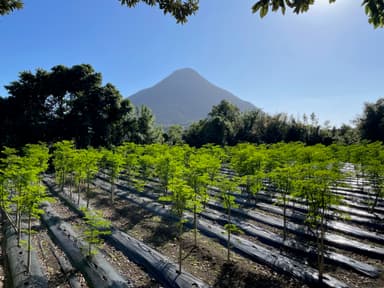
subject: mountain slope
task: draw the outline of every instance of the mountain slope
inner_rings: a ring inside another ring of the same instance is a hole
[[[205,79],[193,69],[185,68],[174,72],[159,83],[150,88],[142,90],[129,97],[130,101],[136,106],[146,105],[151,109],[156,117],[156,122],[163,125],[168,126],[173,124],[186,125],[206,117],[213,105],[217,105],[221,100],[225,99],[237,106],[242,111],[254,109],[256,107],[248,102],[242,100],[231,93],[223,89],[216,86]]]

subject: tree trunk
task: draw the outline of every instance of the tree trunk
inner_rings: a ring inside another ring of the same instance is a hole
[[[89,193],[90,187],[89,181],[90,183],[90,181],[87,177],[87,184],[86,199],[86,207],[88,210],[89,206],[90,198],[89,194],[91,193]]]
[[[79,181],[77,192],[78,194],[77,204],[79,207],[80,203],[80,195],[81,185]]]
[[[65,179],[65,175],[64,171],[62,171],[61,176],[61,184],[60,182],[61,186],[60,188],[61,192],[64,192],[64,185]]]
[[[183,229],[182,218],[180,218],[179,227],[179,268],[178,273],[180,274],[182,270],[182,235]]]
[[[110,197],[111,205],[113,205],[114,201],[114,179],[112,178],[110,178],[111,185],[110,192],[111,193]]]
[[[376,183],[374,187],[376,193],[374,202],[371,207],[370,212],[373,213],[375,208],[377,205],[379,197],[380,192],[380,188]]]
[[[322,199],[321,197],[322,202],[322,206],[320,212],[320,239],[318,239],[319,254],[318,257],[319,281],[321,284],[323,280],[324,264],[324,235],[325,230],[324,223],[326,210],[325,207],[324,191],[322,191]]]
[[[73,189],[72,185],[73,187],[73,176],[71,173],[70,179],[69,192],[69,196],[71,200],[73,200],[72,189]]]
[[[194,213],[193,211],[194,217],[194,247],[197,247],[197,208],[195,203],[194,205]]]
[[[31,211],[29,212],[28,225],[28,236],[27,259],[27,271],[29,275],[31,268],[31,238],[32,230],[31,225],[32,227],[32,222]]]
[[[18,211],[16,212],[17,220],[17,233],[18,247],[20,247],[21,233],[22,235],[21,230],[21,215],[20,211]]]
[[[91,243],[93,239],[93,230],[91,232],[91,240],[90,238],[88,245],[89,243],[88,248],[88,257],[91,257],[92,253],[92,245]],[[92,229],[94,228],[90,228]]]
[[[286,207],[287,209],[286,204],[286,191],[284,191],[283,194],[283,223],[284,221],[283,226],[283,241],[287,240],[286,239],[287,233],[287,224]]]
[[[230,260],[230,252],[231,230],[231,226],[228,226],[229,228],[227,232],[228,235],[227,240],[227,261],[229,264]],[[228,211],[228,225],[231,225],[231,207],[229,204]]]

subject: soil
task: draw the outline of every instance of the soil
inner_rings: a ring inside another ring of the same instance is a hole
[[[226,248],[211,239],[199,234],[198,247],[194,249],[193,240],[193,234],[190,230],[183,234],[183,261],[184,269],[205,281],[213,287],[262,287],[266,286],[273,287],[306,287],[303,283],[289,277],[278,273],[269,268],[246,259],[232,252],[232,262],[226,263]],[[177,262],[178,243],[175,231],[177,230],[173,223],[154,215],[127,201],[116,198],[113,208],[110,207],[108,194],[100,189],[92,203],[98,209],[103,209],[113,221],[114,225],[141,240]],[[350,270],[332,265],[326,265],[326,272],[352,287],[384,287],[384,278],[383,273],[379,278],[375,279],[360,275]],[[384,271],[384,259],[374,259],[354,253],[333,248],[338,252],[360,261],[375,265]],[[261,225],[268,230],[280,234],[280,230],[266,225]],[[258,240],[253,237],[242,236],[263,246]],[[254,209],[259,212],[268,215],[265,211]],[[275,217],[282,217],[277,215],[270,214]],[[362,243],[371,243],[363,240]]]
[[[37,233],[33,237],[33,245],[34,249],[37,253],[39,261],[45,276],[47,278],[49,287],[65,288],[69,288],[71,287],[68,281],[68,276],[63,272],[58,260],[59,256],[63,259],[69,264],[69,261],[63,252],[53,243],[51,239],[48,235],[47,228],[40,226],[35,229]],[[82,287],[88,287],[82,274],[74,270],[73,274]]]
[[[112,246],[107,243],[102,243],[104,244],[100,247],[100,251],[104,257],[124,278],[129,279],[133,283],[134,287],[147,288],[154,287],[162,287],[155,280],[150,277],[146,271],[145,271],[139,266],[132,262],[119,251]],[[84,227],[85,223],[77,214],[69,209],[61,200],[57,199],[57,201],[51,206],[61,219],[71,224],[74,231],[81,235],[81,227]]]
[[[233,287],[237,288],[248,287],[288,288],[311,287],[294,278],[275,271],[267,266],[256,263],[236,253],[231,250],[231,260],[227,262],[227,248],[213,239],[197,233],[197,246],[194,245],[194,232],[190,229],[185,228],[181,239],[182,243],[182,269],[194,275],[212,287],[222,288]],[[91,203],[91,208],[103,211],[104,218],[111,220],[112,224],[116,227],[138,239],[165,255],[173,262],[178,263],[178,254],[179,242],[176,224],[170,220],[157,216],[138,206],[116,196],[114,204],[110,206],[110,195],[104,190],[99,187],[94,187],[94,193]],[[66,258],[63,252],[52,242],[45,228],[36,222],[34,229],[38,232],[33,235],[33,244],[43,271],[49,282],[49,287],[65,288],[70,286],[68,282],[68,276],[63,273],[58,260]],[[108,243],[104,243],[100,250],[105,259],[125,278],[130,280],[135,287],[146,288],[158,288],[163,287],[148,275],[148,271],[132,262],[125,256]],[[346,283],[352,288],[365,288],[384,287],[384,273],[376,279],[363,276],[350,270],[332,265],[326,265],[326,273]],[[65,221],[72,225],[74,230],[80,234],[85,222],[56,197],[57,201],[51,205],[55,212]],[[384,259],[374,259],[355,253],[336,248],[330,248],[331,250],[378,267],[384,272]],[[1,265],[4,257],[0,250],[0,287],[12,287],[6,284],[6,265]],[[315,263],[311,260],[282,250],[283,254],[314,267]],[[282,233],[280,229],[254,222],[259,226],[267,230],[278,234]],[[72,271],[77,280],[81,283],[81,287],[88,287],[82,275],[76,271]],[[267,248],[266,244],[260,243],[256,237],[244,235],[242,237]],[[282,217],[256,208],[255,210],[267,216]],[[368,241],[356,239],[364,243],[373,244]],[[362,225],[357,226],[368,229]],[[353,239],[355,237],[345,236]]]
[[[194,237],[192,231],[185,229],[186,231],[183,235],[183,269],[196,276],[204,281],[211,286],[216,287],[302,287],[307,287],[306,285],[288,276],[282,275],[265,266],[259,264],[249,260],[231,251],[232,259],[231,263],[227,263],[227,249],[212,239],[199,234],[197,247],[194,247]],[[114,226],[133,236],[138,239],[167,256],[176,263],[178,263],[178,244],[175,223],[168,220],[152,214],[141,208],[124,200],[116,198],[113,208],[109,205],[109,198],[106,192],[99,192],[92,203],[93,207],[104,211],[106,217],[110,217],[113,222]]]

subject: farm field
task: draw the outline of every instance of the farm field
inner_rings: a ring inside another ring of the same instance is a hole
[[[8,287],[12,281],[14,287],[86,287],[350,287],[384,287],[384,236],[383,159],[382,147],[378,144],[350,147],[305,147],[298,143],[273,145],[269,147],[244,144],[228,149],[211,146],[195,149],[182,146],[149,145],[143,146],[129,143],[113,150],[76,149],[70,141],[55,143],[51,156],[44,145],[30,145],[21,153],[5,150],[7,154],[2,163],[3,254],[7,255],[8,261],[2,261],[3,284]],[[52,166],[48,171],[48,161],[50,157]]]

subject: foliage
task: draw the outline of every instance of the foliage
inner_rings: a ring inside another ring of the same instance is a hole
[[[232,223],[231,216],[231,209],[239,207],[235,201],[236,197],[232,194],[239,193],[239,188],[240,180],[236,177],[232,177],[230,178],[221,176],[217,180],[216,185],[220,191],[220,199],[224,208],[225,208],[227,215],[227,223],[223,226],[227,232],[228,237],[227,238],[227,261],[230,262],[231,234],[234,232],[238,232],[240,231],[235,224]]]
[[[250,197],[254,195],[261,189],[263,184],[262,180],[264,176],[265,157],[266,151],[260,147],[256,148],[256,146],[248,144],[240,144],[231,149],[231,166],[236,173],[241,177],[241,183],[247,196]]]
[[[111,182],[110,193],[110,199],[112,205],[114,202],[114,196],[115,182],[123,169],[124,161],[122,154],[120,154],[118,150],[109,150],[104,149],[102,152],[103,156],[103,160],[108,171],[109,179],[110,184]]]
[[[1,183],[1,208],[11,222],[17,233],[18,245],[20,245],[23,225],[23,220],[28,218],[26,231],[28,238],[26,243],[28,252],[27,259],[27,271],[30,272],[31,264],[31,246],[32,220],[39,217],[43,212],[40,208],[41,203],[50,199],[45,192],[45,188],[41,183],[41,175],[48,167],[49,153],[46,144],[29,144],[23,148],[22,153],[12,148],[5,147],[2,152],[4,156],[1,160],[1,173],[0,177]],[[11,216],[13,213],[14,217]]]
[[[372,141],[380,141],[384,142],[384,98],[380,98],[374,103],[365,103],[365,109],[364,107],[363,115],[359,118],[357,122],[359,131],[362,138]]]
[[[208,190],[208,185],[213,183],[214,181],[211,180],[215,173],[213,171],[219,169],[220,165],[220,161],[211,154],[206,153],[206,150],[202,149],[197,151],[195,150],[191,153],[185,166],[185,171],[184,176],[188,185],[192,188],[193,193],[191,201],[192,201],[192,208],[194,219],[194,245],[197,246],[197,214],[202,211],[203,205],[208,202],[209,197]]]
[[[308,117],[304,114],[302,120],[293,117],[283,113],[279,113],[274,115],[270,115],[259,109],[243,112],[239,112],[238,108],[226,101],[224,101],[213,107],[207,118],[201,120],[193,124],[184,131],[183,140],[191,146],[200,147],[208,143],[224,146],[225,145],[235,145],[239,143],[249,142],[257,144],[267,143],[268,144],[282,142],[294,142],[299,141],[310,145],[314,145],[320,143],[327,145],[337,141],[338,142],[350,143],[357,142],[359,139],[355,129],[345,125],[338,129],[319,125],[316,115],[312,113],[308,122]]]
[[[23,8],[23,1],[17,0],[0,0],[0,15],[3,15],[8,14],[14,10]]]
[[[120,144],[124,141],[134,141],[146,144],[161,140],[161,132],[160,128],[155,127],[153,115],[149,109],[142,107],[137,114],[133,105],[127,99],[123,99],[118,90],[110,82],[102,87],[102,74],[96,72],[91,65],[83,64],[70,67],[60,65],[52,67],[50,71],[39,69],[34,73],[27,71],[19,73],[19,79],[5,86],[10,97],[0,100],[0,145],[10,145],[19,147],[28,143],[35,143],[39,141],[44,141],[50,143],[70,139],[74,140],[77,147],[82,148],[90,145],[96,147],[102,146],[109,147]]]
[[[163,196],[158,199],[161,201],[171,201],[172,205],[172,210],[178,218],[178,225],[179,255],[179,273],[181,272],[182,266],[182,241],[183,225],[185,221],[184,217],[184,213],[187,209],[192,208],[193,204],[193,189],[189,186],[187,182],[184,178],[185,169],[181,166],[176,166],[175,176],[169,181],[169,186],[171,193],[170,195]]]
[[[134,7],[141,2],[151,6],[157,6],[165,14],[171,14],[176,19],[177,23],[185,23],[188,21],[188,17],[196,13],[199,8],[199,0],[119,0],[121,4],[130,7]],[[315,0],[258,0],[252,7],[252,12],[255,13],[259,12],[261,17],[266,16],[269,10],[276,11],[281,10],[282,14],[285,14],[287,8],[292,9],[293,12],[297,14],[307,12],[315,2]],[[384,5],[382,0],[363,0],[362,5],[368,18],[368,22],[374,26],[375,28],[384,26]],[[0,0],[0,15],[8,14],[9,13],[16,9],[21,9],[23,6],[23,1],[17,0]],[[329,0],[329,4],[334,2],[337,0]]]
[[[102,211],[94,210],[89,210],[84,208],[82,210],[85,216],[84,216],[86,224],[87,224],[83,233],[84,240],[89,244],[86,251],[87,258],[97,254],[97,249],[103,245],[103,239],[100,237],[103,235],[107,235],[111,234],[110,227],[111,229],[111,222],[103,218],[103,214]]]
[[[170,145],[178,145],[183,144],[183,138],[182,140],[183,132],[183,127],[179,125],[173,125],[169,127],[168,128],[164,136],[164,142]]]
[[[53,163],[56,173],[56,181],[59,186],[63,189],[68,174],[72,169],[71,161],[74,156],[74,142],[65,140],[60,142],[56,142],[53,146],[54,150],[53,155]]]
[[[341,197],[331,192],[331,187],[336,185],[342,179],[341,166],[338,161],[329,157],[329,152],[322,146],[304,147],[305,156],[301,160],[301,165],[296,166],[300,177],[296,182],[296,190],[293,195],[304,200],[307,206],[306,222],[310,228],[314,233],[316,237],[318,258],[319,280],[322,281],[324,266],[325,243],[324,243],[325,233],[327,229],[327,214],[332,206],[340,204]]]
[[[270,8],[272,11],[276,11],[281,10],[282,14],[285,14],[287,8],[292,9],[293,12],[297,14],[301,13],[306,12],[310,9],[310,6],[314,4],[316,0],[259,0],[253,5],[252,9],[253,13],[259,12],[261,17],[266,16]],[[366,15],[368,16],[368,22],[374,26],[375,28],[380,27],[384,27],[384,3],[380,0],[363,0],[362,5],[364,7]],[[329,0],[329,4],[337,1],[335,0]]]
[[[184,0],[186,1],[179,0],[175,1],[153,0],[119,0],[122,5],[126,5],[129,7],[133,7],[140,2],[143,2],[149,5],[153,6],[158,5],[159,9],[163,11],[165,15],[166,14],[170,14],[176,19],[177,23],[183,23],[187,22],[188,18],[187,17],[193,14],[198,10],[198,6],[199,0]]]

